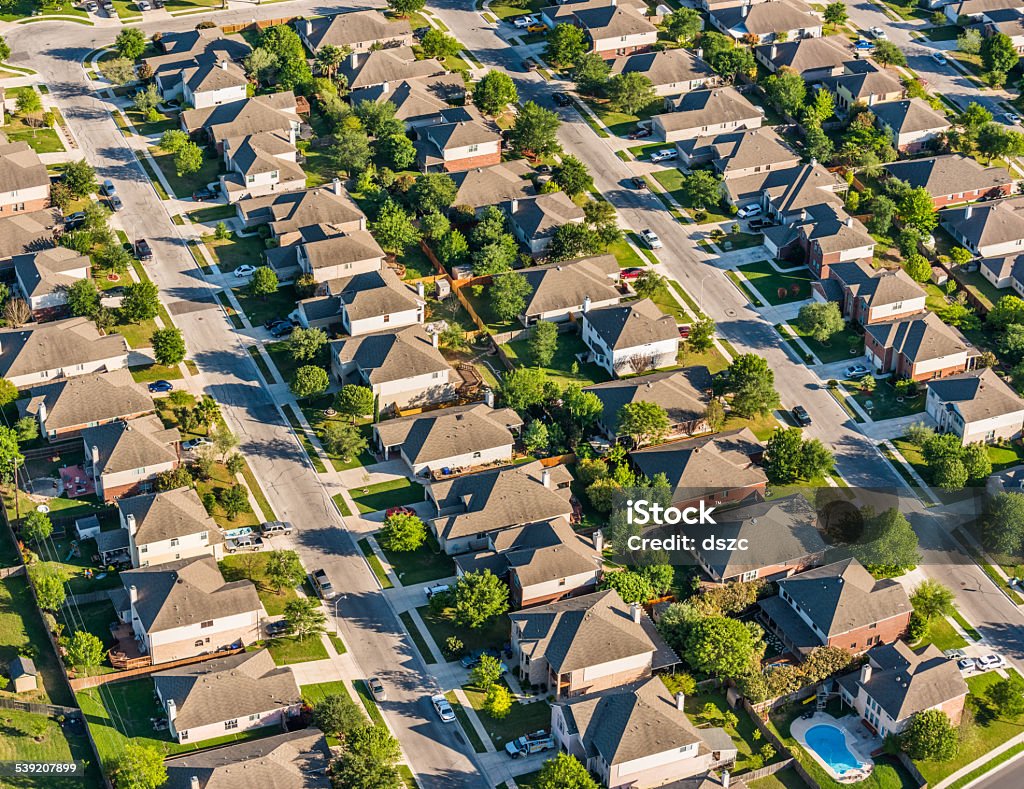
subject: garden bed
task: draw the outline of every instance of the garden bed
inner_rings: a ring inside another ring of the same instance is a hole
[[[784,273],[776,271],[768,261],[761,261],[740,267],[737,270],[767,302],[774,306],[806,300],[811,297],[811,284],[814,280],[809,270],[803,267]],[[785,290],[785,296],[780,298],[778,294],[781,289]],[[798,289],[796,293],[792,292],[795,285]]]

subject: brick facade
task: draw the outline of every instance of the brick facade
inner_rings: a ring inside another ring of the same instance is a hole
[[[7,216],[18,213],[25,213],[43,210],[49,207],[50,203],[49,198],[46,197],[33,200],[13,202],[0,204],[0,217]]]
[[[567,675],[562,675],[563,681],[560,686],[556,675],[549,670],[547,678],[548,689],[554,691],[556,700],[561,699],[575,697],[620,687],[651,677],[652,673],[650,662],[641,667],[622,671],[589,680],[584,680],[584,672],[581,670],[568,674],[568,683],[564,682]]]
[[[131,484],[108,488],[104,486],[103,491],[103,498],[105,503],[111,503],[116,500],[124,497],[138,495],[152,492],[154,488],[154,480],[150,478],[141,480]]]
[[[638,45],[617,49],[611,49],[598,51],[597,53],[603,60],[612,60],[616,58],[651,51],[651,45]]]
[[[844,649],[852,654],[859,654],[878,644],[886,644],[893,643],[905,634],[910,620],[911,612],[907,611],[898,615],[852,631],[830,637],[827,645]]]
[[[461,172],[478,168],[490,167],[501,163],[501,153],[500,150],[496,152],[461,158],[457,160],[445,161],[443,169],[447,172]]]
[[[1013,193],[1013,183],[986,189],[978,189],[966,192],[946,195],[933,196],[933,202],[936,208],[942,208],[950,205],[979,200],[983,198],[993,199],[1001,197],[1010,197]]]

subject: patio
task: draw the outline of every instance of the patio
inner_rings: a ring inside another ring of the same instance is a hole
[[[881,741],[867,730],[856,715],[848,715],[838,719],[824,712],[819,711],[803,715],[793,720],[790,726],[790,732],[804,750],[821,765],[834,780],[843,783],[855,783],[866,779],[873,771],[874,761],[870,754],[882,747]],[[808,734],[812,735],[812,742],[808,742]],[[828,736],[815,734],[825,732]]]
[[[81,465],[62,467],[59,472],[63,490],[70,499],[95,495],[95,486],[92,478]]]

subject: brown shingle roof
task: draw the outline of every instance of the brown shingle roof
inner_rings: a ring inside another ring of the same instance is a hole
[[[223,542],[223,534],[206,510],[194,488],[178,488],[172,490],[140,495],[119,499],[117,505],[125,521],[132,515],[135,519],[136,534],[134,539],[137,546],[208,532],[208,544]]]
[[[0,330],[0,375],[9,378],[110,359],[127,358],[128,345],[120,334],[101,335],[91,320],[82,317],[37,324],[29,324],[20,328]]]
[[[150,415],[122,422],[116,422],[84,429],[81,434],[86,446],[95,448],[99,454],[96,469],[99,474],[108,474],[144,468],[178,460],[177,444],[182,438],[176,428],[166,429],[158,416]]]

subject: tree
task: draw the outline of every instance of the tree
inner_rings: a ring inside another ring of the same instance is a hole
[[[378,542],[387,550],[395,552],[407,552],[416,550],[426,542],[427,532],[424,522],[414,514],[398,512],[387,516],[378,535]]]
[[[517,411],[522,412],[535,405],[542,403],[545,399],[547,377],[544,371],[537,368],[518,367],[505,374],[501,382],[501,392],[502,398],[507,406]],[[2,457],[0,453],[0,468],[3,468]]]
[[[419,234],[414,226],[408,213],[389,197],[382,206],[376,222],[371,223],[375,238],[385,251],[394,254],[399,254],[418,240]]]
[[[800,308],[797,322],[800,330],[807,334],[820,343],[825,344],[834,335],[842,331],[845,325],[839,306],[834,302],[813,302]]]
[[[418,176],[409,191],[410,204],[421,214],[427,214],[433,212],[445,212],[453,205],[458,189],[452,177],[446,173],[430,173]]]
[[[546,423],[536,419],[529,422],[522,431],[522,440],[523,444],[529,452],[534,452],[547,447],[550,443],[549,432]]]
[[[845,3],[839,1],[827,4],[823,14],[824,20],[834,27],[838,27],[844,25],[849,18]]]
[[[1024,324],[1024,300],[1014,295],[1007,295],[1000,298],[986,316],[986,321],[998,329],[1004,330],[1014,324]]]
[[[480,662],[470,671],[470,680],[478,687],[483,688],[487,688],[496,683],[500,680],[503,673],[503,665],[499,659],[491,655],[484,654],[480,656]]]
[[[1024,152],[1024,134],[1010,129],[998,123],[990,123],[981,128],[978,134],[977,145],[980,153],[990,158],[1016,156]]]
[[[370,147],[369,138],[362,129],[343,127],[334,134],[334,144],[331,151],[334,160],[338,168],[349,175],[364,170],[370,161],[372,154]]]
[[[212,396],[204,394],[193,409],[197,422],[205,428],[207,435],[210,435],[211,428],[220,421],[221,417],[220,406]]]
[[[915,587],[910,597],[911,602],[915,612],[922,616],[926,621],[930,621],[934,618],[948,615],[953,612],[954,595],[949,589],[934,579],[925,579]]]
[[[875,41],[873,56],[875,61],[883,65],[883,67],[891,65],[901,67],[906,66],[906,59],[904,53],[892,42],[887,40]]]
[[[139,282],[126,285],[120,309],[121,318],[134,324],[156,317],[159,307],[159,291],[156,285],[147,279]]]
[[[995,494],[990,506],[988,516],[983,522],[983,538],[986,547],[997,552],[1011,554],[1018,553],[1024,543],[1024,494],[1013,492]]]
[[[29,576],[38,601],[41,608],[48,611],[58,611],[64,603],[66,597],[63,576],[54,564],[43,562],[32,563],[28,568]]]
[[[175,327],[164,327],[153,332],[151,340],[155,360],[160,364],[166,366],[173,366],[182,362],[186,355],[186,347],[181,331]]]
[[[380,163],[385,166],[389,166],[395,170],[407,170],[414,164],[416,157],[416,150],[411,140],[403,133],[387,135],[382,139],[378,139],[376,145]]]
[[[980,52],[981,59],[986,71],[1007,73],[1017,65],[1019,57],[1011,38],[1003,33],[998,33],[985,38],[981,45]]]
[[[347,731],[344,738],[344,748],[341,756],[335,764],[331,785],[336,789],[402,789],[405,784],[396,765],[401,757],[401,750],[397,741],[384,725],[363,725],[355,727]]]
[[[322,329],[297,327],[289,338],[288,345],[289,352],[292,358],[298,361],[310,361],[317,358],[326,345],[328,339],[326,334]]]
[[[358,709],[347,693],[329,695],[314,705],[312,716],[314,724],[327,735],[340,735],[365,723],[365,717],[362,711]]]
[[[90,668],[99,666],[105,655],[104,643],[95,635],[85,630],[79,630],[74,632],[65,644],[68,664],[72,666]]]
[[[53,526],[51,521],[47,514],[34,509],[23,520],[20,530],[21,536],[25,539],[31,542],[38,543],[49,538],[53,531]]]
[[[544,57],[546,61],[561,67],[572,67],[581,59],[588,49],[583,30],[571,24],[562,23],[556,25],[547,35],[547,42]]]
[[[685,44],[691,43],[703,29],[703,21],[698,11],[692,8],[680,8],[667,15],[664,20],[665,30],[673,39],[680,43]]]
[[[491,70],[473,87],[473,102],[480,110],[489,115],[499,115],[508,105],[518,102],[518,93],[514,83],[508,75],[501,71]]]
[[[986,446],[976,443],[964,447],[961,459],[967,473],[968,480],[974,483],[982,483],[992,474],[992,466]]]
[[[374,396],[371,388],[352,384],[348,384],[343,386],[335,397],[334,406],[337,411],[351,418],[353,422],[358,418],[370,414],[373,410]]]
[[[511,321],[521,314],[526,304],[526,297],[532,292],[532,288],[524,275],[517,273],[506,273],[494,278],[489,293],[491,307],[496,316],[503,321]]]
[[[337,73],[338,68],[345,59],[346,55],[346,50],[341,47],[330,44],[325,44],[317,51],[314,59],[319,71],[329,79],[333,80]]]
[[[19,391],[16,386],[4,378],[0,378],[0,408],[18,399],[19,395]]]
[[[775,484],[789,484],[805,476],[802,467],[802,431],[797,428],[782,429],[777,427],[768,439],[764,454],[764,468],[769,481]]]
[[[10,481],[14,479],[14,471],[16,467],[24,462],[24,456],[19,452],[17,433],[12,429],[0,425],[0,478],[4,481]]]
[[[247,75],[258,83],[267,81],[277,64],[277,58],[274,52],[263,47],[255,47],[245,59],[245,64]]]
[[[820,90],[815,93],[812,101],[806,110],[805,114],[808,120],[815,120],[819,126],[833,116],[835,109],[835,102],[834,95],[828,90]]]
[[[640,400],[624,405],[620,408],[617,415],[619,433],[631,437],[634,447],[640,447],[650,443],[657,443],[663,440],[668,433],[670,423],[666,410],[658,404],[647,401]]]
[[[650,582],[644,575],[628,570],[606,573],[600,584],[600,589],[614,589],[625,603],[642,603],[651,599],[654,595],[654,591]]]
[[[554,261],[569,260],[588,255],[597,254],[601,249],[601,242],[596,233],[590,228],[583,224],[575,223],[568,223],[557,228],[554,233],[548,250],[549,258]]]
[[[769,100],[777,106],[784,112],[795,117],[803,106],[806,98],[806,83],[799,73],[787,67],[782,67],[777,72],[766,79],[763,86]]]
[[[65,290],[65,296],[70,313],[74,316],[92,317],[100,305],[100,294],[95,282],[91,277],[77,280]]]
[[[854,547],[854,553],[861,562],[873,575],[889,577],[900,575],[917,565],[921,558],[918,552],[918,539],[906,517],[897,508],[892,508],[866,521],[860,544]]]
[[[560,752],[554,757],[545,761],[537,777],[533,780],[533,784],[536,789],[599,789],[600,785],[592,778],[585,765],[568,753]]]
[[[312,81],[312,74],[302,42],[295,30],[287,23],[266,28],[261,34],[259,44],[263,48],[275,54],[277,63],[276,83],[281,90],[293,90]]]
[[[958,751],[958,736],[946,713],[939,709],[932,709],[914,714],[909,724],[900,736],[900,746],[912,759],[941,761],[952,759]]]
[[[198,172],[202,167],[204,157],[202,149],[195,143],[190,141],[179,148],[175,154],[174,164],[177,175],[181,177]]]
[[[976,28],[969,28],[957,37],[957,48],[964,53],[976,55],[980,54],[982,45],[982,38],[980,30]]]
[[[597,52],[588,52],[578,60],[573,70],[573,79],[579,92],[588,95],[594,95],[603,88],[609,78],[610,66]]]
[[[875,196],[871,202],[871,208],[873,215],[868,219],[867,226],[870,231],[877,234],[885,234],[889,232],[896,213],[896,205],[893,200],[885,196]]]
[[[223,424],[212,436],[214,450],[218,453],[222,461],[226,458],[228,454],[238,446],[239,442],[236,436],[225,426]]]
[[[685,658],[687,663],[698,672],[725,679],[739,677],[748,673],[755,662],[759,660],[764,651],[764,644],[759,635],[755,636],[753,629],[761,630],[752,622],[750,627],[736,619],[715,616],[702,619],[692,625],[686,638]]]
[[[71,192],[76,197],[86,197],[97,190],[95,169],[83,159],[66,163],[62,178],[62,182]]]
[[[17,95],[16,104],[16,110],[19,115],[23,116],[32,114],[42,111],[42,106],[41,99],[38,93],[32,88],[28,88]]]
[[[420,11],[426,5],[426,0],[387,0],[387,6],[395,12],[396,16],[403,18],[407,17],[412,13]]]
[[[553,179],[564,192],[571,197],[591,191],[594,187],[593,179],[584,163],[576,157],[570,155],[562,158],[561,162],[554,171]]]
[[[986,691],[987,700],[1003,715],[1010,716],[1016,716],[1024,712],[1024,681],[1018,673],[1011,671],[1008,677],[997,682]]]
[[[280,594],[285,587],[291,588],[299,586],[305,578],[305,571],[296,552],[289,550],[276,550],[267,555],[267,560],[264,567],[264,576],[275,588],[276,592]]]
[[[584,392],[579,384],[572,383],[566,386],[562,394],[563,407],[570,415],[575,423],[583,430],[595,423],[603,411],[603,405],[598,397],[592,392]]]
[[[521,154],[534,157],[558,153],[562,150],[556,135],[561,121],[557,114],[541,107],[532,101],[528,101],[518,113],[510,133],[510,144],[515,151]],[[583,34],[579,29],[571,25],[559,25],[558,28],[566,27]]]
[[[115,58],[99,62],[99,70],[102,76],[108,81],[119,86],[123,86],[136,81],[136,76],[135,65],[132,60],[125,58]]]
[[[779,406],[779,396],[774,387],[774,373],[763,358],[752,354],[746,354],[735,357],[729,368],[728,388],[733,394],[732,407],[740,415],[745,417],[769,413]]]
[[[147,41],[142,31],[137,28],[123,28],[116,37],[114,46],[120,56],[132,60],[136,60],[141,57],[145,50],[147,45]]]
[[[162,134],[160,139],[159,146],[163,151],[170,153],[176,153],[189,143],[189,137],[187,133],[180,129],[169,129]]]
[[[930,233],[938,224],[937,214],[932,197],[925,187],[919,187],[909,190],[904,193],[899,202],[899,216],[904,225],[915,228],[925,234]]]
[[[701,209],[716,205],[720,202],[722,197],[721,186],[721,180],[708,170],[696,170],[683,179],[682,191],[694,208]]]
[[[0,36],[0,62],[4,62],[10,59],[11,53],[11,49],[10,47],[2,36]]]
[[[155,484],[156,490],[161,492],[175,489],[183,487],[190,487],[194,484],[194,479],[192,474],[186,466],[182,465],[175,468],[160,473],[157,476]]]
[[[464,235],[458,230],[452,229],[433,244],[435,252],[442,264],[449,266],[464,260],[469,253],[469,246]]]
[[[634,115],[638,113],[657,99],[653,84],[650,78],[639,72],[623,72],[615,75],[609,79],[605,87],[605,92],[609,100],[609,104],[613,109],[626,114]]]
[[[956,247],[950,251],[950,257],[953,263],[957,265],[964,265],[973,259],[973,254],[963,247]]]
[[[19,442],[22,443],[33,440],[39,436],[39,424],[36,418],[31,416],[26,416],[17,420],[14,427]]]
[[[347,461],[367,450],[369,444],[367,439],[355,424],[349,423],[341,423],[333,422],[327,424],[320,437],[321,443],[327,451],[338,456]]]
[[[284,618],[288,623],[290,633],[300,640],[319,635],[326,631],[326,616],[318,599],[307,597],[301,597],[286,603],[284,611]]]
[[[503,685],[497,684],[492,684],[487,690],[483,704],[483,709],[491,717],[495,719],[502,719],[506,717],[511,710],[513,699],[511,693],[508,688]]]
[[[708,350],[713,346],[716,327],[714,320],[709,316],[702,316],[690,325],[690,334],[686,341],[689,347],[695,352],[702,353]]]
[[[28,322],[31,317],[31,311],[26,301],[20,298],[11,298],[4,304],[3,311],[3,318],[7,322],[8,326],[17,328]]]
[[[509,608],[509,589],[501,579],[491,573],[489,569],[466,572],[457,581],[454,592],[454,620],[457,625],[477,630],[494,617],[506,613]]]
[[[248,283],[248,290],[251,295],[261,297],[265,302],[270,295],[277,292],[279,288],[279,283],[277,273],[270,267],[265,265],[257,268]]]
[[[155,83],[151,83],[143,90],[137,91],[133,100],[133,105],[136,110],[144,115],[157,111],[158,105],[163,101],[158,88]],[[125,28],[124,31],[133,30],[135,28]]]
[[[551,363],[557,350],[558,340],[558,328],[555,323],[541,320],[535,325],[529,339],[530,356],[534,365],[541,367],[548,367]]]
[[[297,369],[289,390],[299,399],[312,397],[323,393],[330,385],[328,374],[323,368],[315,365],[305,365]]]
[[[120,747],[116,763],[111,773],[117,789],[156,789],[166,783],[168,775],[163,759],[163,754],[155,748],[137,743],[129,740]]]
[[[251,512],[251,507],[246,489],[238,483],[224,488],[220,489],[217,498],[218,502],[225,513],[230,520],[234,520],[238,515],[244,512]]]

